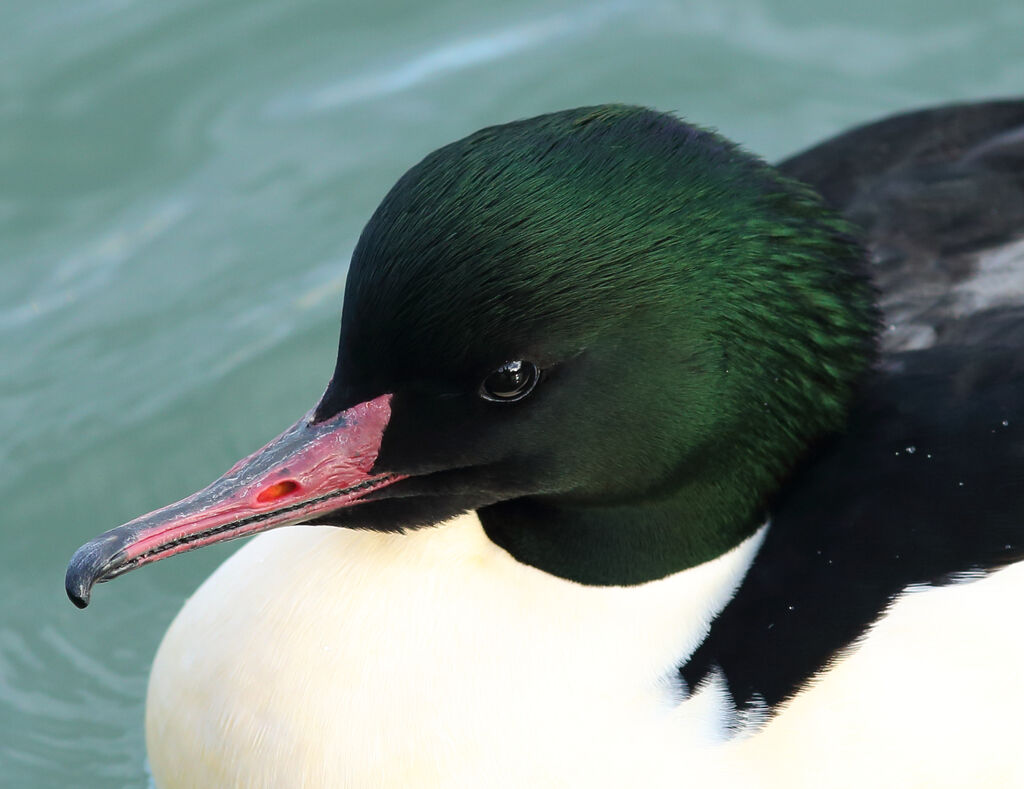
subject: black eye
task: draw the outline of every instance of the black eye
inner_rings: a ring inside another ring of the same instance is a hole
[[[539,379],[539,371],[536,365],[531,362],[523,360],[517,360],[508,362],[488,375],[481,384],[479,391],[480,396],[488,400],[496,402],[512,402],[520,400],[527,396],[533,389]]]

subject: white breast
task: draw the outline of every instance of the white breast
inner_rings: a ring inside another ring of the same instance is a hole
[[[488,541],[474,515],[438,527],[400,536],[318,527],[291,527],[256,538],[225,563],[187,602],[160,647],[152,672],[147,707],[147,740],[152,771],[159,787],[627,787],[901,787],[1024,786],[1017,717],[1024,704],[1024,628],[1016,626],[1024,601],[1024,564],[973,583],[905,595],[859,648],[805,692],[758,734],[729,738],[723,726],[732,710],[716,683],[681,702],[675,669],[705,636],[710,618],[727,602],[760,545],[761,532],[724,557],[662,580],[631,588],[582,587],[522,565]]]
[[[488,540],[472,514],[432,529],[400,535],[315,527],[290,527],[255,538],[218,569],[186,604],[165,636],[152,670],[147,707],[147,740],[152,771],[161,789],[180,787],[403,787],[678,786],[678,775],[699,773],[698,756],[721,738],[724,704],[715,687],[681,706],[675,669],[705,636],[710,620],[728,601],[756,551],[761,533],[721,558],[659,581],[628,588],[583,587],[523,565]]]

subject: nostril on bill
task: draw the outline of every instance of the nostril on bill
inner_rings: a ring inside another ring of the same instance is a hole
[[[275,483],[262,490],[257,497],[257,501],[261,503],[268,503],[280,499],[293,493],[298,490],[300,486],[297,481],[290,479],[286,479]]]

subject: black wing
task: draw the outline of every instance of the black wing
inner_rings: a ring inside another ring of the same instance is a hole
[[[863,404],[853,413],[847,433],[832,438],[809,459],[780,494],[764,544],[736,596],[712,625],[710,635],[680,671],[691,689],[711,671],[720,669],[739,709],[767,704],[770,710],[790,697],[865,631],[899,593],[912,584],[943,584],[965,573],[989,571],[1024,558],[1024,353],[1004,348],[980,354],[973,349],[942,347],[891,356],[888,371],[869,386]]]
[[[722,672],[739,710],[778,707],[852,644],[907,586],[941,583],[1024,560],[1024,293],[1011,278],[1002,303],[957,304],[954,291],[976,275],[983,256],[1024,236],[1024,101],[957,106],[902,115],[850,131],[780,164],[784,171],[813,185],[864,229],[888,318],[901,323],[887,338],[888,351],[843,434],[830,438],[796,472],[775,501],[767,540],[736,595],[714,623],[707,639],[679,671],[691,689],[715,670]],[[1017,284],[1024,288],[1024,254]]]

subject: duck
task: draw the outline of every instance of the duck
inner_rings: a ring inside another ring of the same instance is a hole
[[[430,153],[400,178],[367,222],[350,259],[335,368],[321,400],[296,423],[201,491],[98,536],[75,551],[65,577],[69,598],[84,608],[97,582],[202,546],[257,534],[217,569],[186,602],[162,640],[151,671],[145,713],[148,761],[157,787],[795,787],[1024,786],[1016,720],[1024,701],[1024,629],[1018,625],[1024,587],[1024,99],[947,105],[898,115],[848,131],[773,166],[712,131],[649,108],[616,104],[576,108],[486,128]]]

